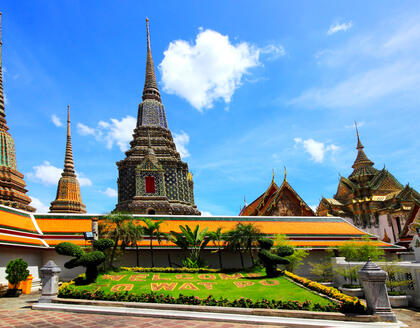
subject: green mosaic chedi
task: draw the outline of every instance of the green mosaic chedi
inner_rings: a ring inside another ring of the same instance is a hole
[[[180,156],[176,149],[171,132],[168,127],[165,111],[156,80],[150,42],[148,20],[146,20],[147,26],[147,57],[145,83],[141,102],[138,108],[137,124],[133,134],[133,139],[130,143],[130,148],[126,153],[126,158],[116,163],[119,171],[118,186],[118,203],[115,210],[141,214],[201,215],[194,202],[192,174],[188,171],[188,164],[182,161]]]
[[[1,12],[0,15],[0,204],[17,208],[29,211],[35,211],[35,209],[29,205],[31,203],[31,199],[26,194],[27,190],[25,189],[26,185],[23,179],[24,175],[17,171],[15,148],[14,140],[8,131],[9,129],[7,125],[3,92],[2,65],[2,55],[1,50],[2,46],[1,35]]]

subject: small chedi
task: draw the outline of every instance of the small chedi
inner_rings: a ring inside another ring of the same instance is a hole
[[[338,216],[352,220],[354,224],[368,232],[376,235],[386,242],[398,243],[401,235],[416,203],[420,201],[420,194],[409,185],[403,186],[385,167],[381,170],[376,169],[373,162],[368,158],[364,151],[364,146],[362,145],[356,125],[357,143],[357,156],[352,166],[353,172],[346,178],[341,176],[336,193],[332,198],[322,198],[317,209],[317,214],[323,216]]]
[[[15,147],[14,141],[8,130],[6,119],[3,90],[2,69],[2,59],[1,49],[2,45],[1,36],[1,12],[0,15],[0,204],[32,212],[36,211],[31,205],[30,207],[31,200],[27,194],[26,185],[24,179],[24,175],[17,170]]]
[[[64,167],[61,178],[58,183],[57,190],[56,199],[51,203],[50,210],[51,213],[86,213],[86,208],[81,199],[80,187],[74,168],[71,139],[70,116],[70,109],[68,105],[67,110],[67,137],[65,157]]]
[[[150,44],[148,19],[146,19],[147,29],[147,56],[145,82],[141,103],[139,105],[137,122],[130,148],[126,153],[126,158],[116,163],[119,171],[118,186],[118,203],[115,210],[118,211],[143,214],[200,215],[194,201],[192,174],[188,171],[188,164],[182,161],[174,143],[171,132],[168,127],[165,111],[156,80]]]
[[[285,168],[284,180],[279,188],[275,182],[275,176],[273,171],[273,177],[271,183],[265,192],[248,205],[246,204],[240,211],[239,216],[315,216],[315,214],[312,210],[292,187],[287,180],[287,173]]]

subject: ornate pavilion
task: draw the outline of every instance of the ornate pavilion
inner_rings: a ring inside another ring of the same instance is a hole
[[[395,244],[399,242],[400,236],[416,202],[420,201],[420,194],[408,185],[403,186],[385,167],[381,170],[376,169],[373,162],[368,158],[364,151],[364,147],[360,140],[359,133],[356,125],[357,139],[357,156],[352,166],[353,171],[348,178],[341,177],[338,186],[336,194],[331,198],[322,198],[317,209],[317,214],[323,216],[339,216],[348,219],[348,220],[369,233],[379,236],[380,239]]]
[[[315,216],[314,212],[291,186],[288,182],[286,176],[286,169],[283,181],[280,187],[277,186],[274,179],[274,171],[271,183],[265,192],[259,196],[259,197],[248,205],[246,204],[240,211],[239,216]]]
[[[134,131],[130,149],[126,153],[126,158],[116,163],[119,171],[118,186],[118,203],[115,210],[120,211],[143,214],[200,215],[194,201],[193,183],[192,175],[189,171],[187,163],[183,162],[177,150],[167,123],[167,119],[156,80],[150,44],[149,23],[146,18],[147,30],[147,53],[145,82],[143,91],[142,100],[138,107],[137,125]]]

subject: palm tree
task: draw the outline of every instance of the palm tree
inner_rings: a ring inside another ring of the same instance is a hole
[[[255,243],[261,234],[258,228],[251,223],[248,224],[238,223],[234,229],[227,232],[226,237],[227,244],[226,248],[238,252],[240,256],[242,268],[245,269],[243,257],[244,252],[249,251],[252,261],[254,265],[254,260],[252,252],[252,247]]]
[[[179,227],[182,232],[171,231],[171,240],[178,246],[189,253],[188,257],[190,265],[199,267],[201,265],[200,256],[201,251],[204,249],[210,240],[207,236],[207,232],[208,228],[204,228],[201,232],[197,224],[193,231],[188,225],[182,226],[181,224]]]
[[[163,221],[164,220],[158,220],[154,222],[150,219],[149,218],[145,218],[141,220],[147,225],[143,228],[144,230],[144,235],[148,235],[150,239],[151,260],[152,266],[153,268],[154,266],[154,262],[153,243],[153,239],[155,239],[160,243],[163,239],[167,238],[167,234],[160,231],[160,226]]]
[[[238,252],[240,256],[242,268],[246,268],[244,267],[243,254],[243,247],[241,238],[239,230],[233,229],[226,233],[226,239],[227,243],[225,247],[230,250],[236,252]]]
[[[253,266],[255,263],[252,250],[253,246],[257,243],[258,237],[259,239],[262,235],[260,231],[256,226],[251,223],[247,224],[238,223],[237,227],[236,227],[240,232],[242,236],[244,247],[245,245],[245,250],[248,250],[252,261]]]
[[[211,231],[209,234],[209,238],[218,248],[218,250],[214,251],[218,253],[219,263],[219,265],[221,270],[223,269],[222,260],[222,254],[221,254],[223,247],[225,243],[225,238],[226,238],[225,234],[221,232],[222,228],[220,227],[218,227],[216,231]]]
[[[115,258],[116,251],[119,244],[119,241],[123,241],[125,237],[126,232],[125,230],[125,226],[124,222],[132,220],[132,216],[128,214],[120,213],[112,213],[114,214],[109,214],[104,217],[105,221],[101,231],[106,238],[110,238],[114,241],[114,245],[111,251],[111,255],[109,259],[109,267],[112,268],[113,262]]]
[[[124,246],[134,246],[136,250],[136,266],[139,267],[139,247],[138,242],[142,240],[143,239],[144,231],[144,227],[140,225],[136,224],[132,221],[129,221],[124,224],[125,237],[123,241]]]

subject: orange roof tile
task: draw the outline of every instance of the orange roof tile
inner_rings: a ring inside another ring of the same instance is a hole
[[[38,233],[35,227],[30,215],[23,212],[4,207],[0,207],[0,228],[10,229],[14,230],[23,231],[34,233]]]

